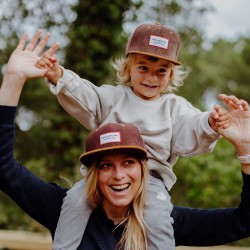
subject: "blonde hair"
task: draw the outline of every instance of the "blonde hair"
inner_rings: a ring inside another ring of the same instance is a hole
[[[122,58],[120,58],[115,60],[111,63],[113,67],[117,70],[117,76],[118,82],[119,84],[123,84],[129,86],[131,86],[131,82],[130,71],[131,67],[135,61],[136,53],[132,53],[127,56],[128,57]],[[191,70],[187,67],[185,67],[182,65],[176,65],[170,62],[169,62],[171,66],[171,71],[172,69],[170,81],[166,90],[166,92],[171,92],[176,91],[179,87],[183,85],[183,80],[187,77]],[[155,58],[157,61],[158,59],[157,57],[149,56],[145,55],[145,57],[149,58]]]
[[[126,223],[122,236],[118,244],[117,249],[132,250],[147,250],[148,248],[146,232],[146,224],[143,217],[143,208],[145,207],[147,190],[148,181],[149,177],[149,173],[147,165],[146,160],[140,160],[142,176],[141,184],[138,191],[135,196],[132,203],[126,219],[117,226]],[[102,195],[98,185],[98,171],[97,162],[96,162],[90,166],[86,175],[86,185],[87,195],[89,202],[93,209],[96,209],[102,202]]]

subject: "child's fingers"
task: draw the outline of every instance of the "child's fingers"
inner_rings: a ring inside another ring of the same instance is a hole
[[[39,69],[43,69],[45,67],[43,63],[39,62],[38,61],[35,65],[35,67]]]
[[[213,111],[211,112],[209,117],[212,119],[216,120],[219,116],[217,113],[217,111]]]
[[[53,62],[49,61],[51,60],[46,58],[47,57],[42,56],[36,63],[35,66],[38,68],[51,68],[53,66]]]
[[[223,128],[227,128],[231,126],[232,125],[234,121],[233,117],[229,114],[225,114],[227,115],[223,115],[219,117],[216,121],[216,126]]]
[[[44,53],[41,58],[43,58],[43,60],[47,62],[48,61],[52,62],[50,63],[55,63],[57,61],[57,57],[56,54],[53,53],[52,55],[53,49],[51,50],[49,52],[49,50]]]
[[[218,105],[215,105],[214,107],[215,113],[216,111],[217,116],[221,116],[229,113],[228,112],[228,111],[224,109],[224,108]]]
[[[227,123],[227,124],[218,125],[219,128],[227,129],[228,128],[231,126],[231,123]]]
[[[231,118],[230,114],[228,114],[224,115],[219,116],[218,120],[217,118],[217,122],[222,122],[230,120],[231,122]]]

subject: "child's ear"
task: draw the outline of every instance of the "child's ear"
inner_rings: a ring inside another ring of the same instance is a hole
[[[171,70],[169,79],[171,82],[174,77],[174,70],[172,65]]]

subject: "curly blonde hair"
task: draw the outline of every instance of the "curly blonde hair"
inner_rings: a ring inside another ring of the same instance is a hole
[[[130,72],[131,66],[135,63],[136,53],[132,53],[125,57],[114,60],[111,64],[116,69],[117,73],[118,84],[123,84],[128,86],[132,86],[131,85],[130,79],[131,81]],[[172,70],[171,75],[170,81],[166,90],[166,92],[171,92],[176,91],[179,87],[183,85],[183,80],[187,77],[191,70],[187,67],[185,67],[182,65],[176,65],[171,62],[169,62]],[[147,59],[152,60],[152,59],[156,61],[160,59],[156,57],[144,55]]]
[[[125,223],[125,228],[121,239],[118,244],[117,249],[132,250],[147,250],[148,246],[146,232],[146,224],[143,217],[143,209],[145,206],[148,181],[149,177],[149,173],[146,160],[140,160],[142,176],[141,184],[134,198],[129,211],[125,220],[118,225]],[[102,195],[98,183],[98,172],[97,161],[89,167],[86,176],[86,187],[88,200],[92,208],[95,209],[102,204]]]

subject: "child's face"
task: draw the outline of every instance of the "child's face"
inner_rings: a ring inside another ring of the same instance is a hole
[[[143,55],[139,54],[136,54],[134,63],[131,65],[130,74],[131,80],[131,84],[133,88],[133,92],[139,97],[145,100],[155,100],[161,97],[161,93],[165,92],[167,88],[169,81],[171,77],[171,63],[167,61],[162,59],[158,59]]]

